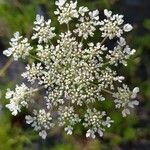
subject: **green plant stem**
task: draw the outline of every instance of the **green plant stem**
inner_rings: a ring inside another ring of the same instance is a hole
[[[107,37],[105,37],[100,43],[101,45],[106,41]]]
[[[0,68],[0,77],[2,77],[6,74],[5,73],[8,69],[12,63],[13,62],[13,58],[10,58],[7,62],[1,70]]]
[[[109,94],[113,95],[113,93],[111,91],[104,89],[101,90]]]
[[[35,89],[31,90],[30,91],[25,93],[26,94],[30,94],[35,93],[45,88],[43,87],[45,86],[42,86]]]
[[[70,29],[69,22],[67,25],[67,29],[69,32]]]
[[[34,56],[31,54],[29,54],[30,57],[41,62],[42,62],[38,57]]]

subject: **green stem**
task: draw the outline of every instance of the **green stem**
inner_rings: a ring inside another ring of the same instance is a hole
[[[10,58],[7,62],[1,70],[0,68],[0,77],[4,76],[6,71],[7,71],[11,64],[12,64],[13,60],[13,58]]]
[[[106,41],[107,37],[105,37],[100,43],[101,45]]]
[[[67,30],[69,31],[70,30],[69,23],[67,25]]]
[[[42,62],[38,57],[34,56],[31,54],[29,54],[30,57],[41,62]]]
[[[104,89],[101,90],[109,94],[113,95],[113,93],[111,91]]]
[[[103,63],[103,66],[109,65],[111,63],[109,62],[105,62],[107,63]]]
[[[25,93],[26,94],[32,94],[32,93],[40,91],[40,90],[44,89],[44,86],[40,86],[42,87],[39,87],[30,91]]]

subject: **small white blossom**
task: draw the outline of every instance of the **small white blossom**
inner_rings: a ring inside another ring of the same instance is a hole
[[[59,0],[55,2],[55,6],[56,5],[59,7],[63,6],[65,4],[66,0]]]
[[[112,11],[108,11],[107,9],[104,9],[104,15],[108,18],[110,18],[112,14]]]
[[[79,6],[79,11],[78,11],[81,16],[84,16],[85,14],[86,13],[90,10],[86,7],[82,6],[80,8]]]
[[[76,30],[75,28],[74,33],[78,34],[79,37],[84,37],[82,38],[86,39],[90,36],[93,37],[94,36],[94,32],[96,29],[93,24],[93,21],[85,20],[82,18],[81,17],[80,22],[82,23],[76,24]]]
[[[139,88],[137,87],[135,87],[132,92],[131,98],[134,99],[137,97],[137,93],[139,92]]]
[[[96,10],[92,12],[89,12],[89,14],[92,20],[99,20],[99,12],[100,11]]]
[[[43,131],[39,132],[39,136],[43,137],[42,138],[42,139],[46,139],[47,135],[47,132],[45,130],[41,130]]]
[[[126,40],[122,37],[121,36],[117,42],[119,46],[120,45],[122,47],[126,45]]]
[[[69,126],[67,126],[64,130],[66,131],[68,135],[72,135],[73,127]]]
[[[3,51],[3,54],[9,57],[10,56],[12,55],[15,61],[16,59],[16,61],[20,58],[24,58],[29,55],[29,52],[33,49],[30,45],[30,43],[28,43],[28,39],[27,38],[23,38],[22,35],[21,37],[19,32],[15,32],[17,33],[14,33],[14,37],[11,39],[10,44],[11,47],[6,50]]]
[[[95,132],[93,130],[89,129],[86,133],[86,137],[89,138],[87,137],[91,138],[90,137],[94,139],[96,136],[95,137]],[[102,134],[101,133],[101,135],[102,135]]]
[[[64,100],[63,97],[64,93],[62,89],[56,88],[52,90],[51,89],[48,91],[47,92],[47,96],[45,96],[45,99],[47,103],[47,108],[50,109],[52,105],[54,106],[58,106],[60,104],[64,104]]]
[[[53,32],[55,29],[55,27],[51,27],[51,21],[49,18],[48,21],[45,21],[43,16],[37,15],[36,17],[36,21],[34,23],[35,27],[33,29],[35,32],[32,37],[32,39],[38,39],[38,43],[42,43],[43,42],[48,43],[52,38],[56,36],[57,35]]]
[[[132,30],[133,28],[130,24],[126,24],[123,26],[123,30],[126,32],[128,32]]]

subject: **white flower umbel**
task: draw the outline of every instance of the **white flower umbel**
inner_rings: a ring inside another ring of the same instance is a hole
[[[106,16],[106,20],[105,18],[104,20],[100,22],[101,28],[100,26],[100,31],[102,31],[102,37],[109,37],[109,39],[112,39],[117,36],[117,37],[121,37],[121,36],[125,30],[126,33],[127,32],[131,31],[132,30],[132,26],[129,24],[127,24],[123,25],[124,21],[123,19],[123,15],[117,15],[119,14],[112,15],[112,12],[107,10],[106,8],[104,11],[104,15]]]
[[[119,64],[124,64],[122,65],[127,66],[127,61],[136,51],[135,49],[131,49],[127,44],[126,46],[126,42],[124,38],[120,37],[119,41],[117,42],[118,44],[119,45],[115,46],[113,50],[109,50],[109,52],[106,56],[107,60],[108,58],[108,63],[111,65],[113,65],[117,66]]]
[[[43,68],[41,63],[36,63],[38,64],[32,63],[31,67],[29,64],[28,64],[26,68],[27,71],[23,73],[22,74],[23,77],[26,78],[27,78],[27,80],[33,84],[35,81],[36,79],[37,81],[38,77],[39,79],[42,74],[42,70]]]
[[[15,116],[19,113],[17,112],[20,112],[22,107],[28,107],[28,103],[30,100],[30,98],[32,94],[32,90],[30,89],[23,83],[22,85],[21,83],[21,86],[16,85],[15,91],[10,91],[12,90],[8,89],[6,95],[6,99],[9,99],[10,101],[10,103],[5,106],[13,113],[11,114]]]
[[[135,99],[137,96],[138,91],[139,93],[139,88],[137,87],[134,88],[132,92],[129,89],[127,85],[123,84],[123,89],[122,87],[118,87],[118,92],[114,93],[113,96],[116,99],[114,100],[116,108],[121,108],[123,109],[122,112],[123,117],[125,117],[130,114],[130,108],[134,108],[135,106],[139,104],[140,103],[136,100]]]
[[[44,139],[46,138],[47,134],[47,132],[45,132],[54,126],[54,123],[52,123],[52,118],[50,112],[47,112],[43,109],[41,109],[37,112],[35,109],[33,112],[34,116],[33,117],[29,115],[28,115],[25,117],[26,121],[27,124],[31,124],[31,125],[34,129],[35,131],[39,131],[39,135]]]
[[[92,36],[90,37],[94,36],[94,32],[96,29],[96,27],[99,23],[99,12],[100,11],[96,10],[92,12],[89,12],[88,9],[84,8],[80,8],[79,11],[79,12],[81,15],[80,19],[79,17],[79,22],[81,22],[76,24],[76,30],[75,28],[74,33],[76,33],[79,37],[83,37],[83,39],[87,39],[89,35],[90,36]]]
[[[117,78],[117,74],[116,71],[114,71],[111,69],[107,67],[106,68],[106,69],[101,71],[101,73],[99,77],[98,76],[99,80],[99,81],[102,87],[106,89],[107,88],[109,87],[110,89],[114,89],[114,83],[113,85],[114,81],[116,81],[118,77]]]
[[[11,37],[10,44],[11,47],[4,51],[3,52],[4,55],[8,56],[8,57],[12,55],[14,59],[14,60],[18,60],[20,58],[24,58],[29,55],[29,52],[33,49],[30,45],[30,43],[28,43],[28,39],[27,38],[23,38],[22,35],[21,37],[19,32],[15,32],[17,33],[14,33],[14,37],[12,39]]]
[[[44,46],[40,45],[37,45],[37,50],[36,48],[37,52],[37,55],[42,62],[46,64],[46,65],[50,63],[51,60],[49,58],[51,54],[51,51],[53,51],[55,47],[52,45],[48,45],[48,44]]]
[[[61,24],[66,23],[64,24],[68,24],[73,18],[78,18],[79,14],[78,16],[78,12],[76,8],[77,8],[77,1],[73,2],[73,1],[68,2],[70,3],[66,2],[68,0],[59,0],[55,3],[58,7],[58,9],[54,12],[56,16],[57,14],[58,16],[58,20],[60,23]]]
[[[128,59],[135,53],[135,50],[130,48],[123,36],[123,32],[129,32],[133,27],[129,24],[124,24],[123,15],[113,15],[111,11],[104,10],[104,12],[106,19],[100,21],[100,15],[98,10],[90,11],[89,8],[82,6],[78,8],[77,5],[77,1],[57,0],[56,1],[57,10],[55,12],[59,25],[59,32],[57,37],[53,26],[51,28],[51,19],[45,20],[43,16],[37,15],[33,28],[34,32],[31,41],[34,46],[33,51],[27,39],[20,36],[18,31],[10,41],[12,48],[11,48],[3,52],[8,56],[12,55],[16,61],[19,57],[24,58],[29,55],[32,59],[29,59],[26,69],[22,76],[29,82],[30,88],[23,84],[16,87],[15,91],[8,90],[5,97],[10,100],[10,103],[5,106],[12,112],[13,115],[17,115],[21,110],[22,107],[30,106],[31,116],[26,116],[27,124],[31,124],[34,130],[38,131],[40,136],[45,139],[50,129],[57,127],[64,127],[65,132],[70,135],[72,134],[78,124],[82,124],[87,130],[86,137],[96,138],[96,135],[103,136],[106,127],[110,127],[113,120],[107,116],[105,110],[101,110],[102,101],[107,101],[107,94],[109,94],[114,100],[115,107],[121,110],[124,117],[130,113],[130,108],[134,108],[139,103],[136,99],[139,88],[137,87],[130,91],[127,85],[124,85],[125,76],[119,75],[118,66],[127,66]],[[109,40],[114,38],[118,39],[114,42],[114,46],[110,49],[108,44]],[[36,98],[35,92],[38,92],[38,102]],[[36,99],[32,105],[30,103],[32,99]],[[33,43],[33,39],[37,39]]]
[[[86,138],[87,137],[95,138],[96,137],[96,133],[98,133],[100,137],[103,136],[103,132],[105,131],[105,127],[110,127],[111,125],[112,122],[113,124],[113,120],[110,119],[110,117],[106,116],[106,112],[105,111],[99,112],[101,111],[97,111],[94,107],[94,109],[87,109],[87,112],[84,117],[85,117],[83,125],[87,128],[89,128],[86,134]]]
[[[59,119],[58,117],[60,127],[61,126],[65,126],[63,125],[67,126],[65,128],[65,132],[66,130],[67,134],[71,135],[73,131],[73,127],[75,124],[80,122],[81,120],[78,115],[79,114],[76,114],[73,107],[60,107],[58,111]]]
[[[51,20],[49,19],[46,21],[45,21],[43,16],[37,15],[36,17],[36,21],[34,22],[35,26],[33,29],[35,32],[32,37],[32,39],[38,39],[38,43],[42,43],[43,42],[48,43],[52,38],[56,36],[57,35],[53,32],[55,29],[55,27],[51,27]]]

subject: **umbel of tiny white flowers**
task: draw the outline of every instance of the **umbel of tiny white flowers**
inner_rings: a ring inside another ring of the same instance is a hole
[[[139,88],[137,87],[134,88],[132,92],[129,90],[128,86],[123,84],[123,88],[119,87],[118,88],[118,92],[114,93],[113,96],[115,99],[114,101],[116,105],[115,104],[116,108],[121,108],[123,109],[122,112],[123,117],[125,117],[130,114],[130,109],[128,108],[134,108],[134,106],[139,105],[139,102],[137,100],[133,100],[137,97],[137,93],[139,92]],[[132,102],[131,100],[132,98]]]
[[[135,50],[130,48],[123,36],[124,32],[128,32],[132,30],[132,26],[128,23],[124,24],[123,15],[115,14],[105,9],[104,11],[105,19],[99,21],[99,10],[90,11],[89,8],[82,6],[78,8],[77,1],[57,0],[55,3],[57,7],[56,11],[54,12],[61,27],[62,24],[66,25],[66,30],[56,36],[55,27],[51,27],[51,19],[45,20],[44,16],[37,15],[34,23],[33,34],[30,40],[20,35],[17,31],[9,44],[12,46],[3,52],[7,56],[12,56],[16,60],[32,57],[33,61],[27,64],[26,71],[22,73],[22,77],[26,79],[30,84],[31,88],[23,83],[19,86],[17,84],[14,91],[8,89],[6,93],[6,99],[10,100],[6,106],[12,113],[12,115],[16,115],[20,112],[22,107],[32,106],[31,101],[34,105],[33,112],[25,117],[27,124],[31,124],[35,131],[39,132],[39,136],[45,139],[49,131],[55,127],[64,127],[65,132],[70,135],[73,134],[74,130],[76,124],[82,124],[86,129],[86,137],[96,138],[96,135],[103,136],[106,128],[109,128],[114,121],[110,118],[106,110],[100,109],[98,105],[100,105],[107,99],[104,97],[105,92],[111,95],[116,109],[120,109],[123,117],[125,117],[130,114],[130,110],[140,103],[136,99],[139,89],[137,86],[131,91],[128,86],[123,83],[125,78],[124,76],[117,73],[118,65],[122,65],[127,66],[127,61],[135,52]],[[33,101],[35,94],[34,93],[42,89],[46,93],[41,95],[43,98],[41,109],[36,101]],[[113,49],[109,49],[105,43],[106,38],[110,40],[116,37],[119,38],[118,39]],[[98,30],[102,38],[97,44],[92,38]],[[34,39],[38,44],[31,48],[29,41]],[[74,28],[70,28],[70,21],[71,23]],[[53,41],[58,41],[54,43]]]
[[[33,39],[38,39],[38,42],[39,44],[43,42],[48,43],[49,40],[56,36],[56,34],[52,32],[55,30],[55,27],[51,27],[51,22],[50,18],[48,21],[45,21],[43,16],[37,15],[36,17],[36,21],[34,22],[35,26],[33,29],[33,30],[37,32],[33,34],[32,39],[35,40]]]
[[[123,15],[117,15],[119,14],[112,15],[112,12],[107,10],[107,9],[104,10],[104,14],[106,17],[106,19],[105,19],[101,21],[100,20],[100,25],[101,25],[100,29],[102,32],[102,37],[109,37],[109,39],[112,39],[117,36],[118,37],[122,37],[120,36],[124,33],[122,32],[128,32],[132,30],[133,28],[130,24],[126,23],[128,24],[123,25],[124,21],[123,19]]]
[[[19,35],[21,34],[19,32],[15,32],[17,33],[14,33],[14,37],[11,39],[10,43],[11,47],[4,51],[3,54],[9,57],[10,56],[12,55],[14,59],[15,60],[17,61],[20,57],[23,58],[24,58],[29,55],[29,50],[30,52],[33,48],[29,45],[31,44],[29,43],[27,38],[22,38],[24,37]]]

